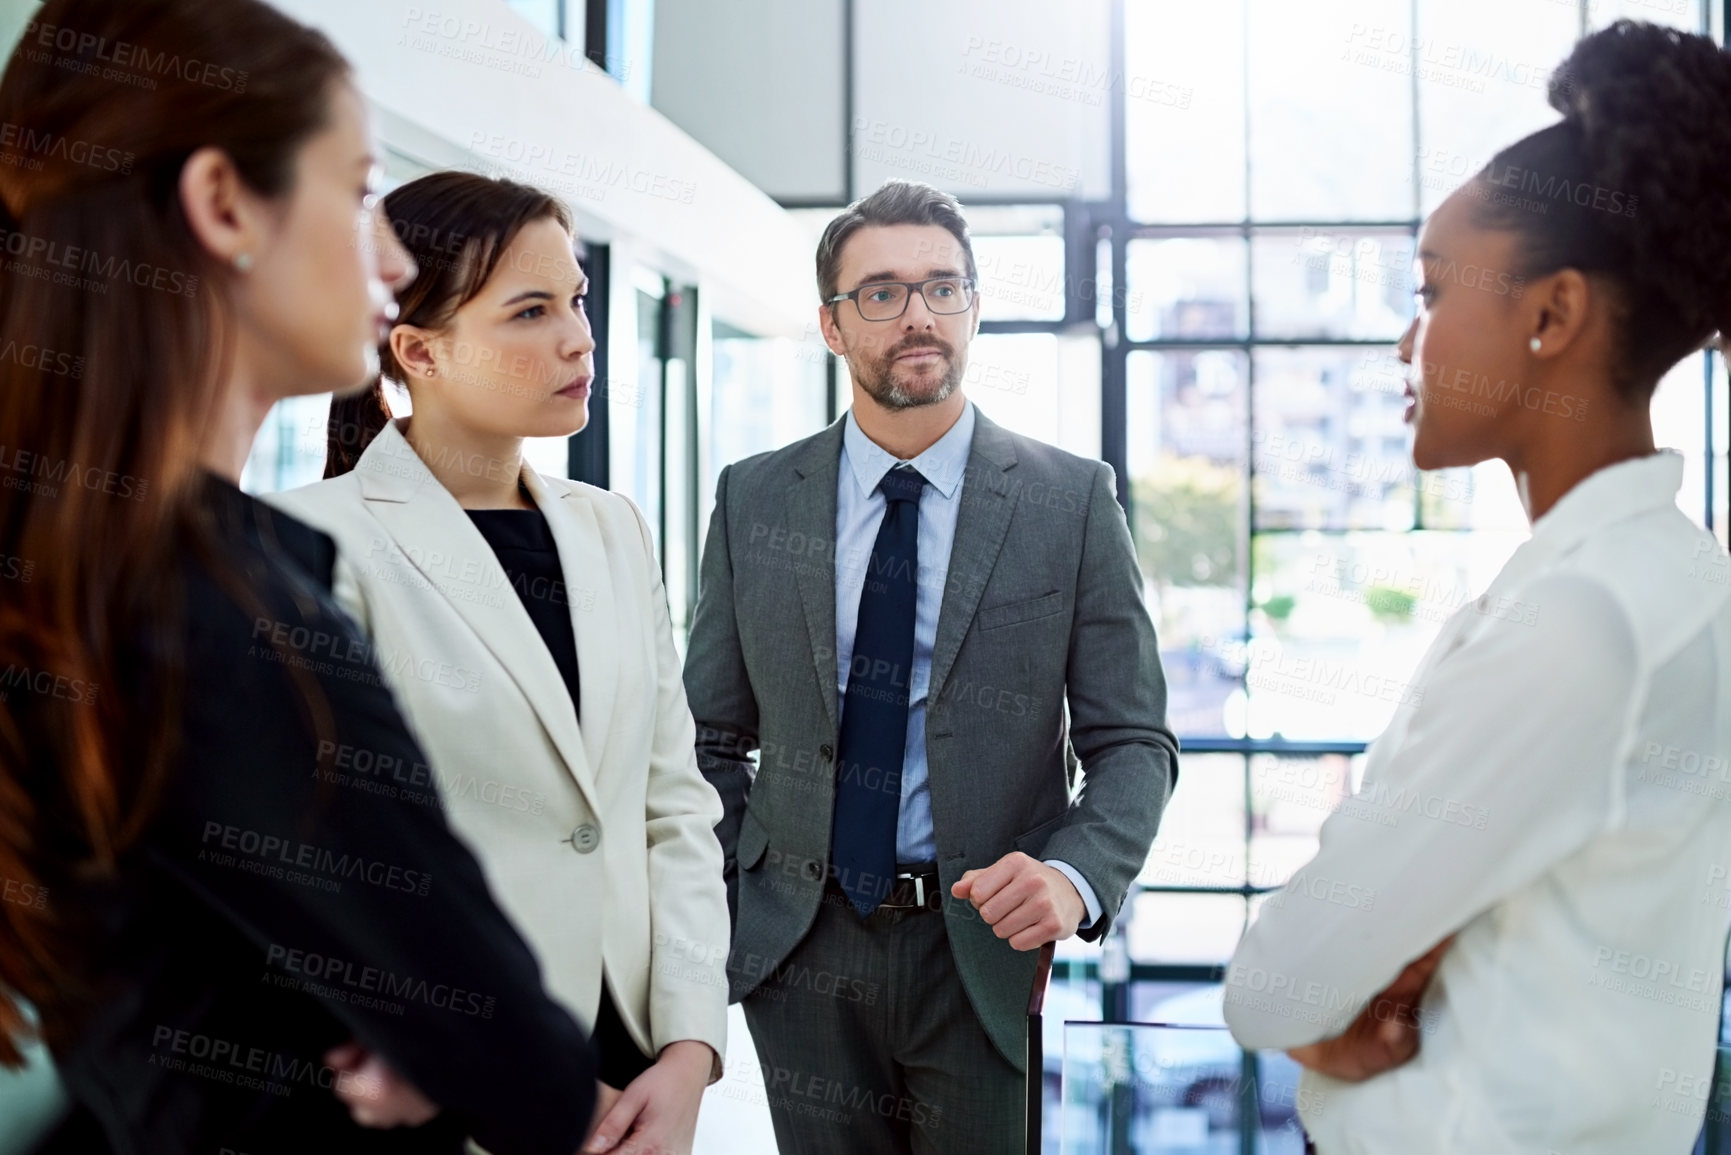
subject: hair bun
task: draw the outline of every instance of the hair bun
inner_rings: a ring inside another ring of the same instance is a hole
[[[1550,105],[1580,128],[1589,142],[1650,126],[1658,131],[1658,139],[1673,140],[1683,133],[1693,135],[1724,124],[1724,116],[1731,111],[1731,57],[1706,37],[1655,24],[1622,19],[1580,40],[1553,73],[1547,90]]]
[[[1580,40],[1549,81],[1548,101],[1578,134],[1581,157],[1593,180],[1628,203],[1626,273],[1637,296],[1652,294],[1705,332],[1731,330],[1731,56],[1707,37],[1626,18]]]

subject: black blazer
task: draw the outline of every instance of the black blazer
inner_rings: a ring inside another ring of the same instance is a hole
[[[447,826],[423,759],[360,636],[328,595],[335,551],[329,538],[212,478],[207,488],[225,561],[242,580],[243,594],[189,559],[184,569],[189,611],[184,724],[176,771],[145,838],[126,862],[118,885],[69,895],[100,928],[101,1007],[52,1049],[72,1096],[99,1119],[118,1153],[459,1152],[468,1134],[496,1154],[573,1155],[593,1113],[595,1060],[577,1022],[543,991],[536,959],[491,898],[478,863]],[[384,1131],[357,1127],[333,1095],[323,1052],[353,1036],[377,1052],[445,1110],[425,1128]],[[301,706],[295,674],[317,687],[327,704],[322,736]]]

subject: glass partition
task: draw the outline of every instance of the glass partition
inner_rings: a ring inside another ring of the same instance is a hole
[[[645,514],[655,540],[657,556],[663,554],[661,537],[663,421],[663,355],[662,313],[665,306],[665,283],[647,270],[637,270],[632,282],[635,288],[630,298],[635,308],[633,360],[627,368],[616,361],[609,369],[614,380],[608,381],[610,489],[628,495]]]
[[[1056,1110],[1049,1106],[1043,1121],[1042,1151],[1050,1155],[1302,1155],[1305,1143],[1297,1109],[1307,1092],[1299,1090],[1299,1066],[1280,1053],[1243,1052],[1223,1026],[1200,1023],[1113,1023],[1065,1022],[1062,1053],[1047,1062],[1059,1071]],[[1217,1019],[1221,989],[1212,986],[1171,1000],[1175,1012],[1211,1007]]]

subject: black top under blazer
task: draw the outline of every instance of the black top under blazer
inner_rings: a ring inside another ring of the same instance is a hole
[[[554,538],[543,513],[538,509],[466,510],[468,516],[494,552],[566,684],[575,713],[581,714],[581,694],[576,639],[569,606],[568,586]],[[631,1037],[604,980],[591,1037],[598,1053],[600,1081],[621,1091],[653,1065]]]
[[[103,1000],[54,1056],[72,1096],[101,1122],[117,1155],[151,1153],[459,1152],[468,1134],[496,1155],[572,1155],[591,1123],[596,1072],[593,1052],[573,1018],[544,992],[535,957],[495,904],[475,858],[448,828],[425,764],[364,641],[329,596],[335,549],[330,538],[212,478],[206,483],[222,556],[243,582],[244,598],[189,558],[184,567],[187,632],[184,719],[176,769],[147,833],[123,863],[118,885],[66,894],[97,924]],[[356,1126],[333,1094],[324,1052],[352,1037],[378,1053],[444,1111],[422,1129],[372,1130]],[[310,678],[326,702],[322,738],[303,709],[291,666]]]

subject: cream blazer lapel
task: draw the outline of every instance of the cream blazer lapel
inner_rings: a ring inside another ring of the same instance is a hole
[[[590,751],[599,755],[613,696],[612,678],[585,675],[582,682],[583,714],[594,719],[600,734],[586,743],[561,674],[490,546],[456,500],[437,480],[391,421],[362,455],[355,471],[365,506],[434,592],[420,596],[444,596],[511,677],[536,714],[594,814],[602,815]],[[565,512],[570,503],[550,495],[534,471],[524,465],[523,480],[552,527],[566,574],[581,573],[587,587],[605,585],[608,605],[612,594],[604,565],[582,568],[578,561],[588,540],[600,541],[592,512],[586,518]],[[593,636],[599,614],[573,612],[581,671],[601,675],[616,659],[604,641]],[[477,575],[463,586],[491,591],[500,596],[478,599],[450,596],[452,562]],[[601,609],[602,590],[594,589],[595,610]]]

